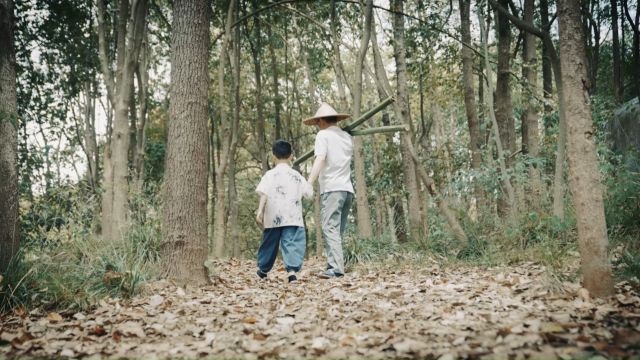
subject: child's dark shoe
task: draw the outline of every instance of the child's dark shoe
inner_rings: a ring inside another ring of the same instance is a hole
[[[261,270],[257,270],[256,274],[257,274],[258,279],[265,279],[267,276],[267,274],[262,272]]]

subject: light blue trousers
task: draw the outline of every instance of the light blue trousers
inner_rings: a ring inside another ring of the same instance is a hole
[[[344,261],[342,245],[342,236],[346,227],[348,215],[350,209],[353,201],[353,194],[345,191],[336,191],[321,194],[321,222],[324,239],[325,255],[327,259],[327,268],[332,270],[338,274],[344,274]]]

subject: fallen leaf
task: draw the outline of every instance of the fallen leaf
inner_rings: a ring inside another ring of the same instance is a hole
[[[120,333],[125,336],[135,336],[139,338],[144,338],[146,335],[142,327],[139,323],[132,321],[128,321],[118,325],[116,329]]]
[[[257,320],[255,317],[251,316],[247,317],[246,317],[241,320],[243,322],[241,323],[250,324],[254,324],[258,321]]]
[[[55,312],[50,312],[49,314],[48,312],[47,319],[51,322],[58,322],[63,321],[63,319],[61,315]]]
[[[164,302],[164,298],[160,295],[153,295],[149,300],[149,305],[153,307],[157,307],[163,303]]]

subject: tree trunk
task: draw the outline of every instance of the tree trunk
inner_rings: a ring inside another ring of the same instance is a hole
[[[132,81],[130,94],[129,107],[129,132],[128,155],[128,163],[132,164],[132,165],[129,171],[134,176],[131,178],[135,178],[135,171],[137,143],[138,121],[138,114],[136,101],[135,94],[136,94],[135,81]],[[136,63],[136,71],[135,69],[133,75],[135,78],[136,74],[138,65]]]
[[[0,226],[0,274],[5,272],[14,256],[18,252],[20,243],[18,210],[19,210],[18,174],[18,136],[17,132],[18,126],[16,80],[16,64],[14,44],[14,5],[12,0],[0,0],[0,175]]]
[[[149,55],[150,47],[148,43],[146,30],[141,50],[139,63],[136,72],[138,84],[138,96],[140,103],[138,114],[139,125],[137,129],[136,140],[135,160],[134,165],[136,180],[136,187],[138,191],[142,190],[144,178],[144,167],[146,139],[147,115],[147,109],[148,83],[149,77],[148,73],[149,67]]]
[[[632,29],[633,37],[632,47],[633,59],[633,74],[634,92],[636,97],[640,98],[640,12],[636,6],[635,15],[635,22],[632,18],[629,9],[628,0],[622,0],[622,5],[625,16],[630,25]]]
[[[527,155],[531,159],[536,159],[539,155],[539,148],[538,109],[536,98],[537,90],[537,76],[536,39],[534,35],[528,32],[524,32],[523,53],[523,66],[522,70],[523,78],[523,88],[524,110],[521,123],[522,133],[522,146],[523,154]],[[535,164],[530,164],[529,171],[530,187],[531,191],[526,193],[528,200],[534,210],[538,210],[542,193],[542,187],[540,171]],[[525,0],[524,5],[524,15],[523,20],[529,23],[533,23],[535,5],[533,0]]]
[[[334,56],[333,66],[336,77],[336,82],[337,84],[339,105],[340,109],[347,109],[347,101],[345,87],[346,79],[342,78],[345,74],[341,58],[340,41],[337,32],[339,21],[336,14],[335,0],[331,0],[331,30],[332,44]]]
[[[224,76],[226,68],[226,61],[228,48],[231,35],[231,25],[233,21],[234,10],[237,4],[237,0],[231,0],[228,8],[224,39],[220,51],[220,56],[218,72],[218,97],[220,102],[219,107],[221,130],[219,131],[222,135],[222,145],[219,151],[219,163],[216,168],[215,175],[216,200],[214,206],[215,210],[214,217],[213,254],[216,258],[220,258],[224,256],[226,229],[227,209],[227,204],[225,184],[225,176],[230,156],[230,150],[233,139],[233,125],[228,123],[226,114],[224,98]]]
[[[498,159],[503,186],[506,191],[508,203],[512,205],[508,207],[513,209],[513,204],[515,204],[515,199],[514,190],[509,177],[507,174],[507,169],[502,141],[500,134],[500,129],[494,109],[493,92],[493,77],[489,61],[487,32],[485,31],[483,19],[480,13],[478,13],[478,18],[480,26],[480,36],[482,41],[484,60],[484,66],[486,71],[487,89],[485,93],[485,102],[492,122],[492,126],[498,155]]]
[[[255,46],[252,46],[252,56],[254,64],[256,87],[255,91],[256,95],[256,127],[257,145],[263,174],[269,170],[268,157],[268,152],[265,143],[265,123],[263,107],[261,69],[261,57],[260,53],[262,48],[261,23],[257,14],[254,17],[254,28]],[[258,7],[257,0],[253,0],[253,4],[254,12]],[[274,39],[268,39],[272,41]]]
[[[240,42],[240,32],[239,27],[236,27],[234,32],[233,71],[233,88],[234,102],[232,132],[232,142],[229,157],[229,170],[228,174],[229,180],[229,205],[230,209],[229,218],[229,227],[231,231],[229,239],[232,241],[232,253],[234,258],[240,257],[238,218],[238,203],[235,176],[236,178],[236,156],[237,138],[239,131],[239,121],[241,105],[240,88],[240,51],[241,47]],[[239,9],[235,9],[237,15]]]
[[[401,14],[404,10],[404,0],[394,0],[392,5],[395,12],[393,18],[393,38],[394,56],[396,65],[397,87],[397,106],[400,110],[399,119],[408,126],[409,131],[401,133],[401,146],[404,176],[405,180],[405,187],[408,194],[409,219],[409,236],[416,241],[422,241],[423,237],[427,236],[422,227],[422,219],[423,205],[420,200],[418,180],[416,176],[416,168],[409,153],[409,147],[412,141],[413,128],[409,105],[409,100],[407,88],[407,80],[406,73],[407,71],[406,60],[404,18]]]
[[[276,55],[275,50],[273,43],[274,39],[272,33],[271,27],[269,25],[267,28],[267,35],[269,39],[269,49],[271,60],[271,68],[273,80],[272,80],[274,104],[274,139],[281,139],[281,120],[280,116],[281,108],[281,98],[279,94],[279,87],[278,68]]]
[[[392,92],[391,86],[387,76],[378,45],[375,24],[372,18],[372,47],[374,59],[375,80],[379,95],[381,100],[387,98]],[[392,237],[399,242],[407,242],[407,227],[405,221],[406,218],[403,205],[403,195],[396,193],[390,197],[391,204],[390,206],[393,212],[393,216],[390,216],[390,222],[393,218],[391,225],[395,233]],[[396,100],[393,104],[396,119],[403,119],[400,107]],[[388,114],[383,114],[382,123],[386,126],[390,125]],[[388,138],[387,146],[396,146],[391,138]],[[403,160],[408,157],[403,156]]]
[[[622,102],[623,91],[622,70],[622,61],[620,49],[620,44],[618,28],[618,19],[617,0],[610,0],[610,12],[612,27],[612,37],[613,77],[612,82],[614,99],[616,104],[621,104]]]
[[[98,1],[98,17],[99,57],[109,100],[114,110],[113,130],[111,135],[109,164],[111,169],[105,169],[105,173],[111,173],[112,180],[105,179],[105,190],[102,209],[103,213],[103,237],[113,239],[120,239],[125,233],[127,226],[128,200],[128,178],[129,126],[129,121],[128,117],[134,72],[139,54],[146,20],[147,6],[146,0],[134,1],[130,10],[128,0],[122,0],[119,5],[119,14],[117,30],[117,68],[114,76],[111,70],[111,62],[107,55],[106,30],[104,22],[106,9],[103,2]],[[123,17],[124,14],[131,14],[130,18],[127,16]]]
[[[391,92],[390,84],[384,66],[378,45],[376,30],[375,19],[372,17],[371,28],[371,35],[372,53],[374,61],[374,70],[376,87],[378,92],[379,100],[382,101],[387,98]],[[406,230],[403,224],[405,218],[402,205],[402,197],[398,194],[392,194],[389,198],[390,204],[388,209],[390,226],[393,233],[392,237],[395,241],[402,242],[406,241]],[[389,114],[383,109],[382,119],[382,123],[385,127],[390,125]],[[393,107],[397,118],[401,118],[401,113],[395,101]],[[393,143],[393,138],[387,137],[387,147],[397,146]]]
[[[207,131],[208,115],[208,88],[209,84],[208,65],[210,36],[209,31],[210,8],[207,0],[175,1],[172,26],[171,83],[170,120],[168,130],[164,194],[165,198],[163,226],[164,238],[162,246],[163,269],[168,278],[175,280],[180,284],[202,285],[207,281],[204,264],[207,254],[207,153],[208,135]]]
[[[364,165],[365,160],[363,151],[364,151],[363,139],[360,137],[353,137],[354,152],[354,171],[356,185],[355,189],[356,195],[357,217],[358,235],[363,238],[371,238],[373,235],[371,220],[371,215],[368,202],[368,195]],[[353,91],[352,117],[357,119],[360,115],[360,111],[362,92],[362,72],[371,32],[371,20],[373,11],[372,0],[367,0],[365,11],[365,20],[357,59],[355,65],[354,83],[352,87]]]
[[[505,15],[521,29],[536,35],[543,40],[543,44],[549,49],[548,53],[553,71],[553,75],[558,95],[559,113],[559,134],[557,142],[557,146],[555,164],[555,174],[553,188],[553,215],[564,221],[564,194],[565,184],[564,173],[566,134],[566,130],[565,103],[561,70],[559,57],[548,31],[538,29],[531,23],[525,22],[509,13],[507,9],[501,6],[494,0],[489,0],[489,4]]]
[[[95,100],[92,88],[92,82],[90,81],[85,82],[84,95],[85,100],[84,107],[84,143],[85,153],[87,160],[87,178],[92,190],[95,192],[97,189],[97,177],[98,153],[95,126]]]
[[[594,133],[588,90],[585,86],[588,79],[583,35],[580,22],[580,6],[578,0],[558,0],[558,11],[560,45],[562,49],[560,53],[562,80],[565,92],[569,167],[569,182],[575,208],[584,287],[594,296],[603,297],[613,294],[613,283],[607,249],[608,243],[601,184],[595,145],[593,137]]]
[[[470,142],[469,146],[471,153],[471,169],[477,173],[480,171],[482,159],[481,148],[482,143],[478,118],[474,88],[473,71],[473,51],[466,46],[462,46],[462,67],[464,87],[464,99],[470,138]],[[461,32],[462,42],[470,46],[472,42],[470,28],[470,0],[459,0],[461,23]],[[474,194],[477,204],[484,204],[484,200],[485,196],[481,186],[477,182],[477,177],[474,182]]]
[[[542,58],[543,80],[543,86],[544,108],[545,113],[549,113],[554,109],[551,105],[552,92],[553,90],[551,58],[549,51],[553,51],[547,45],[547,43],[543,41],[542,46]],[[540,11],[542,30],[549,33],[549,7],[548,0],[540,0]]]
[[[496,19],[496,28],[498,43],[498,56],[497,75],[495,99],[495,114],[499,129],[500,137],[505,155],[505,163],[507,170],[512,168],[513,160],[512,154],[516,153],[515,126],[511,97],[510,78],[511,77],[510,70],[511,31],[509,21],[506,16],[496,11],[495,15]],[[503,189],[503,194],[498,201],[498,213],[503,217],[515,210],[510,208],[509,200],[503,196],[507,189]],[[497,0],[504,8],[508,8],[508,0]]]

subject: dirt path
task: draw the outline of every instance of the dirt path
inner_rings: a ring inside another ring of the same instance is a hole
[[[554,295],[548,292],[543,267],[533,264],[524,264],[517,267],[484,269],[469,267],[455,269],[429,265],[394,270],[392,266],[374,270],[362,268],[341,279],[325,280],[307,275],[295,287],[284,283],[281,271],[271,272],[281,278],[259,281],[254,278],[254,261],[232,261],[219,264],[220,271],[216,285],[201,289],[180,289],[162,282],[150,285],[146,295],[129,300],[106,300],[91,313],[47,313],[13,314],[0,319],[0,356],[75,357],[129,357],[162,358],[170,357],[255,358],[275,357],[286,358],[315,357],[338,358],[453,358],[457,357],[522,358],[527,355],[548,358],[573,358],[585,356],[626,357],[640,354],[640,298],[628,283],[619,283],[617,297],[605,302],[592,300],[577,284],[563,283],[565,291]],[[318,269],[321,263],[311,260],[306,269]]]

